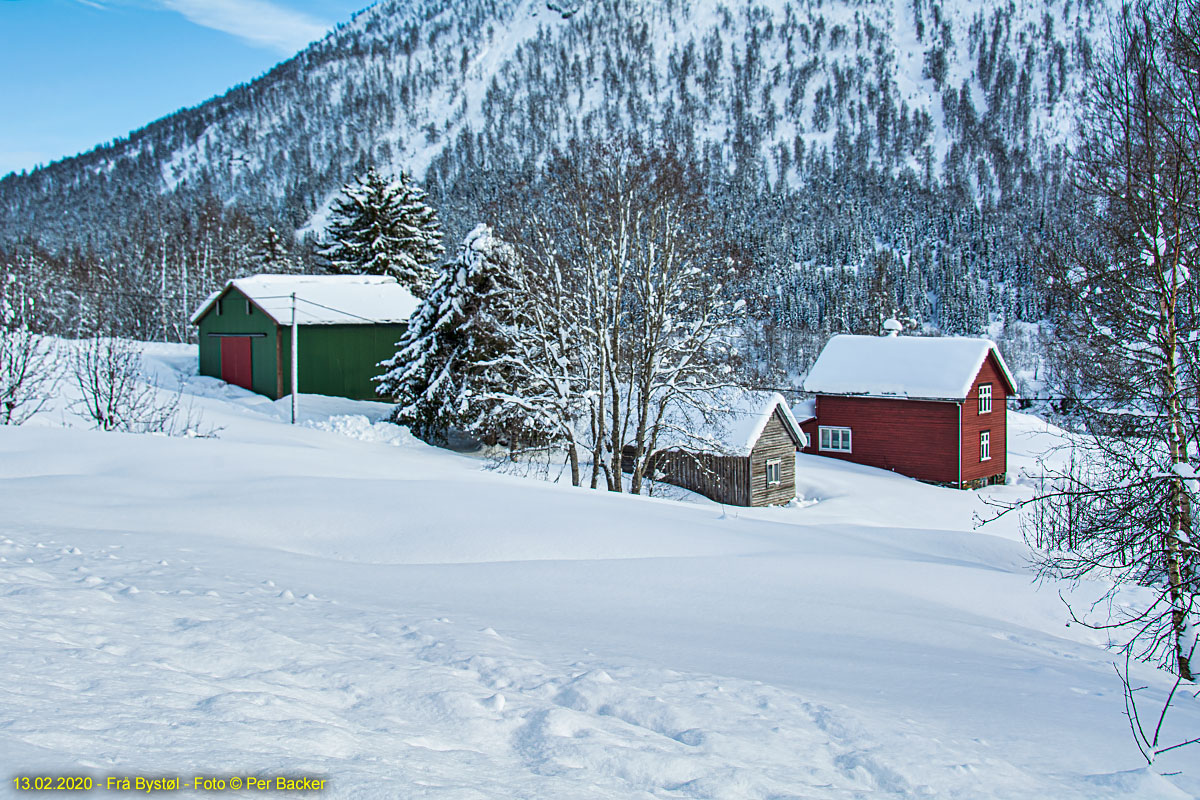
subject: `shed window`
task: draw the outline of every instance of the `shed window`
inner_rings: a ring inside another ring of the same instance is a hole
[[[222,313],[222,299],[217,299],[215,303],[215,314],[219,317]]]
[[[253,308],[250,300],[248,298],[246,301],[246,316],[252,316],[253,312]]]
[[[979,385],[978,394],[978,414],[990,413],[992,410],[992,384],[988,383]]]
[[[980,434],[980,461],[986,461],[991,459],[990,446],[990,431],[982,431]]]
[[[819,451],[851,452],[851,429],[847,427],[833,427],[819,426]]]
[[[771,459],[766,462],[766,481],[768,486],[772,486],[780,484],[781,480],[781,459]]]

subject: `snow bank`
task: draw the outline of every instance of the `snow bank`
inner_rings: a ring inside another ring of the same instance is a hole
[[[386,405],[304,396],[305,425],[286,425],[278,403],[186,373],[188,347],[148,354],[163,381],[177,368],[197,406],[222,427],[221,439],[184,440],[47,426],[0,429],[0,648],[9,679],[0,695],[0,764],[6,774],[307,774],[328,777],[327,797],[723,798],[894,797],[1105,799],[1196,796],[1193,754],[1169,753],[1155,767],[1170,777],[1142,770],[1121,716],[1121,687],[1098,633],[1065,624],[1059,593],[1086,605],[1102,587],[1035,582],[1012,520],[975,530],[982,495],[929,486],[857,465],[799,455],[798,474],[811,507],[742,509],[623,496],[528,481],[481,470],[478,461],[431,448],[382,422]],[[1014,469],[1061,438],[1046,425],[1014,413],[1010,425]],[[1151,700],[1170,685],[1147,669],[1136,676]],[[1200,714],[1185,704],[1169,724],[1195,731]],[[1024,489],[1007,485],[984,496],[1015,497]]]

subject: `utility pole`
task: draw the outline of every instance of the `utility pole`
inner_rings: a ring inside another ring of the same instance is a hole
[[[291,296],[292,302],[291,339],[291,421],[293,425],[297,423],[298,413],[298,326],[296,308],[296,295],[293,291]]]

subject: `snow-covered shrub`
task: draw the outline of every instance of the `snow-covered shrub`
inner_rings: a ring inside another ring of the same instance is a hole
[[[69,368],[70,376],[80,395],[73,405],[74,410],[95,423],[100,430],[174,435],[211,436],[213,432],[199,433],[199,416],[182,405],[182,386],[173,392],[162,395],[158,388],[144,379],[141,370],[142,351],[137,343],[119,338],[99,337],[81,343],[72,353]]]
[[[0,425],[20,425],[38,411],[55,392],[61,374],[57,363],[54,343],[34,333],[22,324],[0,322]]]

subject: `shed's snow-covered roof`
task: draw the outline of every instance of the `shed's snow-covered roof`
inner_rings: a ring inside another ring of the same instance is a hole
[[[314,325],[392,323],[406,323],[420,302],[393,278],[380,276],[271,275],[261,274],[230,281],[221,291],[209,296],[192,317],[191,322],[196,324],[220,296],[235,287],[278,324],[289,326],[292,322],[292,293],[296,295],[297,325]]]
[[[995,344],[985,339],[960,337],[927,337],[838,335],[832,338],[825,346],[804,382],[805,391],[816,394],[855,395],[917,399],[962,400],[966,398],[977,375],[989,353],[994,355],[1000,371],[1013,393],[1017,388]]]
[[[704,409],[698,407],[674,408],[666,414],[657,444],[659,450],[677,449],[698,452],[714,452],[726,455],[748,456],[777,408],[785,424],[792,431],[801,448],[807,446],[807,438],[801,429],[782,395],[776,392],[728,388],[712,393]]]

